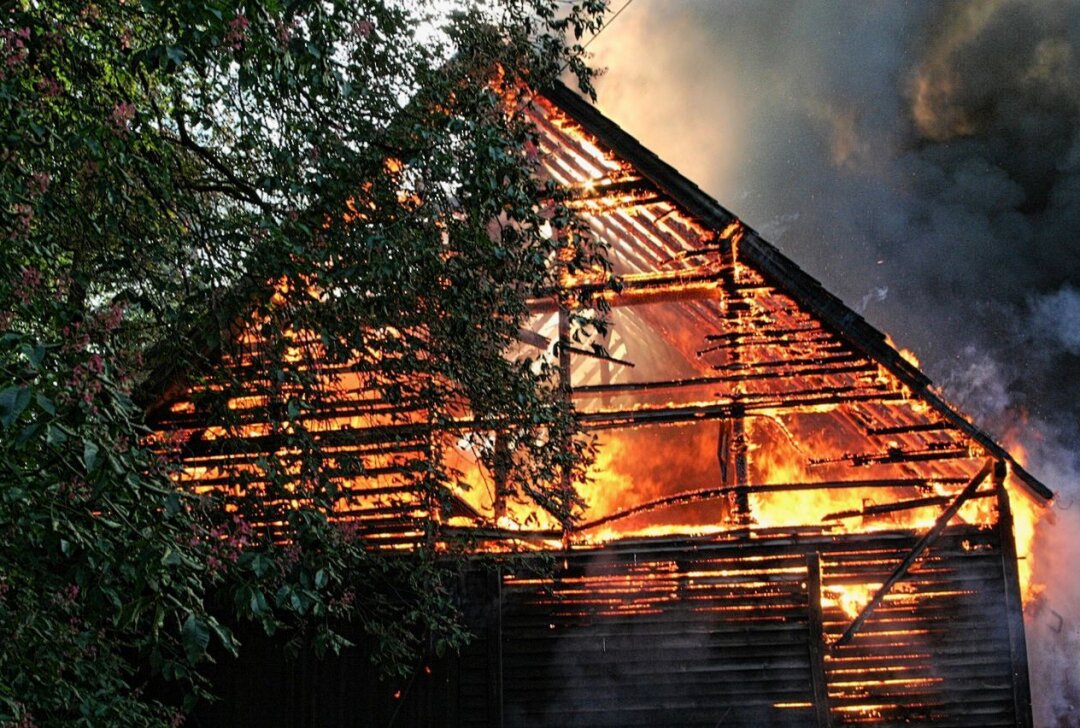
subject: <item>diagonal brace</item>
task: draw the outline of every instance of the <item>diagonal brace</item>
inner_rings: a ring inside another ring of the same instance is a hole
[[[847,645],[896,583],[905,576],[911,567],[938,537],[963,505],[976,491],[993,469],[1005,466],[1001,461],[987,460],[979,471],[972,478],[943,513],[938,517],[929,531],[922,536],[911,550],[855,618],[838,640],[832,645],[832,649]]]

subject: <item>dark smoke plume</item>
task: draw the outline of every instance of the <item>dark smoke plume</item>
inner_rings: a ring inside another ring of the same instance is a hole
[[[1080,344],[1080,4],[1053,1],[916,3],[637,0],[594,44],[598,63],[610,69],[599,85],[600,108],[721,201],[877,326],[919,355],[925,369],[950,399],[992,433],[1025,446],[1032,470],[1060,495],[1038,527],[1031,560],[1045,592],[1027,606],[1037,726],[1080,726]]]

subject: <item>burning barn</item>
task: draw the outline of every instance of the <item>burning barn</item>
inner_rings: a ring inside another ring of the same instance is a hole
[[[444,660],[392,695],[372,696],[366,666],[346,661],[268,669],[273,651],[244,653],[259,681],[225,678],[218,687],[246,708],[218,707],[220,720],[330,725],[805,726],[885,725],[979,727],[1031,725],[1031,713],[1022,612],[1022,576],[1011,509],[1053,497],[1010,453],[949,406],[905,354],[738,219],[569,90],[557,86],[531,102],[544,173],[575,193],[575,206],[609,248],[621,285],[616,293],[602,277],[570,276],[552,297],[536,300],[520,347],[553,360],[582,425],[599,436],[599,455],[587,479],[575,484],[588,508],[573,527],[517,500],[462,442],[452,455],[472,487],[454,494],[461,506],[440,528],[470,533],[484,549],[536,551],[555,567],[531,569],[528,557],[496,572],[478,571],[467,578],[467,609],[478,637],[461,655]],[[341,512],[374,545],[406,548],[429,534],[433,516],[421,497],[390,475],[398,458],[423,456],[425,435],[380,417],[358,378],[338,377],[341,399],[323,434],[369,464],[368,475],[343,483]],[[183,443],[187,486],[217,488],[223,467],[247,467],[270,446],[252,435],[225,455],[184,395],[164,407],[159,426]],[[600,307],[611,307],[603,340],[569,342],[570,311]]]

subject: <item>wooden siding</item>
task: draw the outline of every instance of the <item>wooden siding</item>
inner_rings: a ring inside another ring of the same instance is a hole
[[[414,679],[399,683],[378,681],[359,648],[324,662],[308,656],[291,663],[282,659],[281,646],[248,633],[240,664],[223,664],[215,684],[225,700],[207,709],[198,725],[511,727],[522,726],[822,726],[943,726],[981,728],[1030,725],[1030,707],[1017,702],[1008,625],[1020,607],[1006,599],[1007,578],[1000,530],[962,525],[950,527],[845,647],[828,648],[852,620],[833,597],[842,588],[880,584],[919,537],[911,530],[837,536],[818,535],[700,540],[681,538],[652,539],[557,555],[519,563],[513,572],[473,571],[461,578],[467,618],[478,637],[458,656],[427,662]],[[821,564],[822,622],[815,630],[808,565],[817,554]],[[823,654],[827,711],[816,710],[812,654],[815,643]],[[811,642],[814,634],[825,634],[825,644]]]

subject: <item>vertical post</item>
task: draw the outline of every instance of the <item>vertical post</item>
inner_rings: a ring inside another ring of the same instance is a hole
[[[743,408],[739,402],[739,395],[745,391],[745,385],[738,384],[733,395],[735,399],[731,419],[730,431],[723,434],[728,434],[728,439],[726,458],[731,471],[727,477],[734,477],[735,490],[729,497],[729,516],[732,523],[742,526],[750,526],[752,519],[748,493],[745,488],[748,481],[748,464],[747,459],[748,445]],[[738,300],[740,295],[736,280],[737,258],[737,246],[733,240],[730,251],[731,271],[723,277],[721,288],[724,304],[725,318],[738,334],[746,331],[740,310],[745,304]],[[742,360],[741,341],[737,340],[728,351],[728,364],[739,364]]]
[[[831,715],[829,707],[826,675],[824,667],[825,650],[822,602],[822,572],[819,552],[807,553],[807,590],[809,605],[809,650],[814,706],[818,728],[831,728]]]
[[[1020,586],[1016,547],[1013,530],[1013,520],[1009,498],[1004,482],[1006,468],[1003,461],[997,460],[991,477],[997,494],[999,536],[1001,553],[1007,623],[1009,634],[1011,672],[1017,727],[1030,728],[1033,724],[1026,643],[1024,630],[1022,594]]]
[[[718,429],[717,452],[722,487],[735,487],[728,497],[725,515],[727,520],[738,525],[747,525],[751,522],[749,496],[746,486],[748,482],[747,445],[745,430],[745,420],[740,406],[736,403],[732,408],[732,417],[720,420]]]
[[[433,552],[437,544],[442,516],[442,503],[436,492],[436,488],[428,475],[424,477],[424,497],[427,514],[424,524],[424,545],[428,550]],[[438,436],[434,427],[431,427],[427,445],[427,455],[429,463],[442,462],[442,453],[437,450],[435,443]],[[429,426],[431,423],[430,414],[428,418]]]
[[[501,566],[496,566],[494,571],[486,571],[493,579],[493,583],[489,582],[489,592],[485,595],[494,605],[494,613],[487,612],[488,623],[486,628],[488,661],[487,714],[487,725],[491,728],[503,728],[503,658],[502,633],[503,611]]]
[[[742,407],[739,403],[734,406],[733,434],[732,443],[735,471],[734,515],[738,525],[748,525],[752,522],[748,491],[746,487],[748,482],[748,464],[747,460],[748,444]]]
[[[558,312],[558,359],[560,395],[568,406],[572,398],[571,381],[572,371],[570,345],[571,330],[569,309],[564,301],[560,300]],[[566,467],[562,472],[560,478],[560,484],[566,504],[571,501],[572,482],[570,469]],[[563,549],[569,548],[569,522],[563,521]]]
[[[503,614],[502,581],[501,566],[496,569],[497,589],[497,636],[498,652],[496,685],[497,689],[497,728],[503,728],[504,722],[504,695],[503,672]]]
[[[494,511],[494,518],[497,526],[500,519],[506,515],[507,511],[506,501],[509,493],[508,481],[511,464],[511,455],[506,433],[500,429],[495,432],[493,459],[493,473],[495,490]]]

